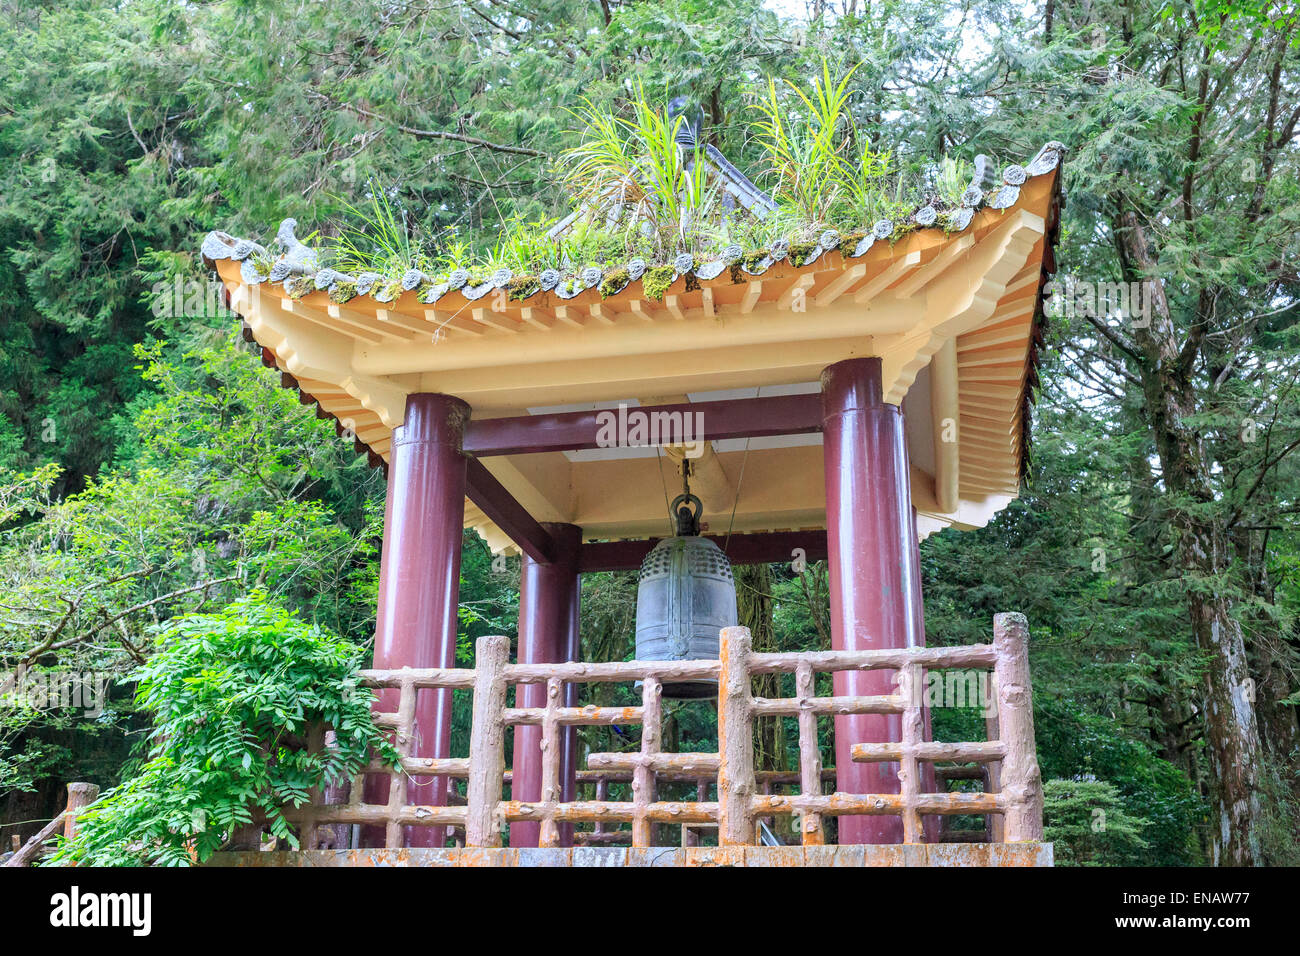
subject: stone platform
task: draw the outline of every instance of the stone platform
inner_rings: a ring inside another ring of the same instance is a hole
[[[811,867],[1052,867],[1053,849],[1050,843],[1004,843],[1000,844],[971,844],[753,847],[639,848],[600,847],[515,849],[503,848],[434,849],[425,848],[348,850],[237,852],[215,854],[207,865],[222,867],[252,866],[295,867],[567,867],[680,866]]]

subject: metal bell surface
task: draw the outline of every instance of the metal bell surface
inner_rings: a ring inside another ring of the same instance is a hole
[[[709,539],[698,536],[698,513],[693,517],[685,507],[678,510],[678,536],[661,540],[649,553],[640,568],[636,623],[636,659],[652,661],[718,659],[720,630],[738,623],[736,593],[731,565],[722,550]],[[663,696],[673,698],[699,698],[716,696],[717,681],[692,681],[663,684]],[[694,499],[691,495],[682,495],[675,502]]]

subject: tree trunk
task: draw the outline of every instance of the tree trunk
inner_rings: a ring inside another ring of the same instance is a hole
[[[1257,554],[1251,531],[1237,528],[1233,536],[1237,561],[1244,570],[1247,589],[1256,601],[1247,614],[1249,660],[1252,674],[1256,675],[1256,707],[1262,745],[1283,775],[1293,793],[1300,798],[1300,781],[1291,770],[1300,758],[1300,722],[1295,707],[1282,703],[1292,692],[1290,674],[1296,672],[1297,651],[1280,626],[1276,615],[1268,609],[1276,602],[1266,563],[1267,531]]]
[[[778,650],[773,620],[771,592],[772,588],[771,568],[766,564],[737,566],[735,574],[740,625],[750,629],[754,652],[766,652]],[[784,725],[781,717],[760,717],[755,720],[756,747],[755,770],[786,770],[786,746]],[[752,691],[755,696],[769,698],[780,697],[780,674],[756,675],[752,680]]]
[[[1134,329],[1134,338],[1142,354],[1140,366],[1148,423],[1155,441],[1170,502],[1169,516],[1175,535],[1175,558],[1187,586],[1187,609],[1197,644],[1207,658],[1203,706],[1207,746],[1217,820],[1214,835],[1215,865],[1254,865],[1260,862],[1257,824],[1261,750],[1242,630],[1225,587],[1231,552],[1220,518],[1213,513],[1214,499],[1209,465],[1198,430],[1189,423],[1198,410],[1191,372],[1195,337],[1181,348],[1156,264],[1137,213],[1129,209],[1120,215],[1116,234],[1128,279],[1140,280],[1150,306],[1149,325]]]

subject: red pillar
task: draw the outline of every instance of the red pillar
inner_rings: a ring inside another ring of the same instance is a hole
[[[554,663],[578,659],[580,588],[578,564],[582,530],[570,524],[544,524],[556,545],[556,562],[544,565],[524,554],[521,568],[518,663]],[[517,726],[514,731],[512,793],[514,800],[536,801],[541,798],[542,779],[541,728],[536,726]],[[575,799],[577,727],[566,727],[563,734],[560,756],[561,799],[567,802]],[[510,825],[511,847],[537,847],[540,840],[540,823],[520,821]],[[516,707],[545,707],[545,684],[516,685]],[[572,824],[561,824],[560,829],[561,845],[572,845]],[[565,705],[577,705],[577,684],[565,686]]]
[[[467,467],[462,452],[462,436],[471,410],[462,400],[442,394],[415,394],[408,397],[404,424],[393,431],[379,587],[374,658],[374,668],[415,668],[454,667],[455,661],[459,578]],[[417,697],[414,757],[449,757],[452,711],[452,691],[425,689]],[[407,791],[410,804],[446,806],[448,778],[416,777]],[[446,834],[442,827],[408,827],[407,842],[410,846],[444,846]],[[367,803],[387,801],[387,780],[374,778],[366,788]],[[376,704],[376,711],[396,711],[398,691],[382,691]],[[367,844],[383,836],[367,830]]]
[[[823,429],[829,560],[829,581],[833,649],[897,648],[921,644],[921,598],[903,417],[899,408],[882,402],[881,363],[877,357],[838,362],[822,372]],[[855,715],[835,717],[836,790],[849,793],[897,793],[899,788],[896,763],[854,764],[849,757],[852,743],[901,740],[901,719],[896,715]],[[840,844],[902,842],[901,818],[847,816],[839,818]],[[882,695],[896,692],[892,671],[836,672],[833,681],[835,695]]]

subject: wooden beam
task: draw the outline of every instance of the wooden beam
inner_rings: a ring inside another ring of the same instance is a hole
[[[381,308],[375,311],[375,319],[382,324],[386,324],[415,333],[423,337],[431,336],[435,330],[426,321],[404,314]],[[368,318],[359,313],[336,304],[331,304],[327,310],[330,317],[346,319],[356,317]]]
[[[536,328],[548,331],[553,328],[555,320],[545,308],[525,306],[520,311],[521,319],[526,323]]]
[[[958,368],[974,368],[993,365],[1017,365],[1023,367],[1026,357],[1025,343],[1008,347],[989,347],[982,350],[961,352],[958,356]]]
[[[885,290],[904,275],[920,264],[921,255],[919,251],[913,251],[900,258],[893,260],[887,267],[857,290],[854,295],[854,303],[859,304],[867,303],[879,293]]]
[[[585,325],[585,318],[577,307],[565,305],[560,305],[555,308],[556,319],[561,322],[575,328],[583,328]]]
[[[931,360],[931,411],[935,474],[934,479],[935,499],[940,512],[949,513],[956,511],[959,504],[959,442],[962,436],[956,430],[961,417],[959,409],[959,378],[955,342],[950,338],[940,348]],[[944,423],[951,419],[951,428]]]
[[[466,317],[455,313],[439,313],[433,309],[425,309],[424,313],[427,321],[433,323],[432,332],[436,333],[440,329],[447,328],[473,336],[481,336],[485,333],[483,327],[476,324]]]
[[[796,296],[810,288],[816,280],[814,275],[805,273],[801,275],[782,293],[777,302],[777,308],[783,311],[790,309]]]
[[[848,290],[853,285],[866,275],[866,263],[858,263],[845,270],[828,284],[816,297],[816,305],[821,306],[826,306],[832,303]]]
[[[643,320],[649,322],[656,321],[657,311],[651,309],[645,300],[633,299],[630,303],[632,313]]]
[[[1014,364],[1008,364],[1004,363],[971,367],[964,367],[961,373],[961,379],[963,383],[992,382],[1021,382],[1027,371],[1022,361]]]
[[[504,313],[498,313],[489,308],[474,308],[470,311],[476,322],[507,333],[519,333],[521,323]]]
[[[809,562],[826,559],[828,554],[827,536],[824,530],[731,534],[729,541],[725,535],[704,535],[724,550],[730,561],[736,565],[791,561],[795,560],[797,550],[801,550],[803,559]],[[638,541],[624,541],[589,543],[583,545],[579,557],[579,572],[587,572],[638,569],[646,556],[659,539]]]
[[[912,296],[943,274],[953,263],[974,246],[975,239],[973,234],[967,233],[944,247],[932,260],[898,285],[895,293],[901,298]]]
[[[342,319],[333,319],[326,313],[309,307],[288,297],[279,299],[280,307],[283,311],[335,332],[343,334],[371,344],[380,344],[384,339],[384,335],[363,325]]]
[[[821,427],[821,396],[814,393],[717,401],[628,407],[627,414],[680,416],[690,413],[700,414],[703,434],[693,436],[696,440],[709,441],[737,438],[816,433]],[[597,439],[602,428],[601,417],[609,414],[620,415],[617,409],[599,410],[476,420],[469,422],[464,439],[465,452],[479,457],[602,448]]]
[[[522,550],[536,561],[548,564],[554,562],[556,553],[555,545],[550,535],[514,498],[509,492],[488,470],[484,464],[470,457],[467,461],[466,482],[466,496],[476,506]]]

